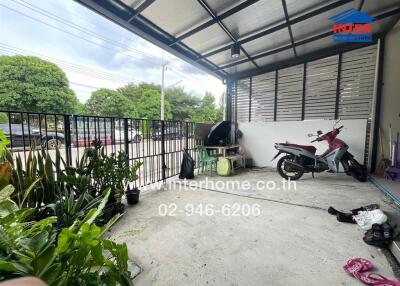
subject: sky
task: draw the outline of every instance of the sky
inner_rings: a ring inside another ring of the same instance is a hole
[[[220,80],[183,61],[143,39],[128,31],[90,10],[71,0],[0,0],[0,55],[12,55],[16,54],[33,55],[55,63],[64,70],[70,82],[70,87],[74,90],[80,102],[85,102],[90,96],[91,92],[99,88],[108,88],[115,89],[131,82],[137,83],[146,82],[161,83],[161,67],[163,54],[168,64],[165,76],[165,86],[181,86],[189,93],[201,97],[208,91],[215,95],[217,103],[225,88]]]

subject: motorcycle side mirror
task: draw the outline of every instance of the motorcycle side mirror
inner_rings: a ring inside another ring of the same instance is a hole
[[[324,133],[320,130],[318,130],[317,133],[318,135],[322,135]]]
[[[309,137],[313,137],[314,135],[310,133],[306,135]]]

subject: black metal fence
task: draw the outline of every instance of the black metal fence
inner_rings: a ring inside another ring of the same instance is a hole
[[[100,140],[107,154],[122,151],[126,152],[131,163],[139,159],[143,164],[138,172],[139,179],[136,183],[139,187],[164,180],[178,174],[180,170],[180,165],[184,149],[188,150],[192,157],[196,158],[195,146],[203,143],[201,139],[195,139],[195,132],[196,123],[191,122],[154,120],[97,116],[90,116],[12,111],[0,111],[7,115],[8,121],[0,124],[0,128],[11,141],[10,147],[15,154],[19,154],[23,160],[26,160],[32,144],[46,148],[51,156],[55,156],[55,150],[58,146],[67,165],[75,166],[83,154],[85,148],[90,147],[94,140]]]

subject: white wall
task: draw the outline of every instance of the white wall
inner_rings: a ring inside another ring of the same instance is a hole
[[[316,138],[311,139],[306,135],[310,133],[316,134],[318,130],[325,132],[332,130],[334,121],[330,120],[315,120],[311,121],[288,121],[266,122],[253,122],[239,123],[238,128],[243,134],[242,138],[238,140],[244,147],[248,156],[252,158],[254,166],[261,167],[269,166],[276,167],[276,161],[270,162],[277,152],[273,143],[289,141],[291,143],[306,145],[311,145],[310,141]],[[364,157],[366,131],[367,119],[357,119],[355,120],[342,120],[340,124],[344,126],[338,137],[350,146],[349,150],[356,158],[361,163],[363,163]],[[317,154],[321,154],[326,150],[328,146],[326,142],[317,142],[313,144],[317,149]]]
[[[385,49],[383,71],[383,84],[382,91],[381,112],[380,125],[382,133],[383,149],[385,157],[389,159],[389,125],[392,124],[392,141],[396,140],[397,132],[400,132],[400,22],[387,34],[385,41]],[[381,146],[378,144],[378,158],[377,162],[379,162],[381,150]]]

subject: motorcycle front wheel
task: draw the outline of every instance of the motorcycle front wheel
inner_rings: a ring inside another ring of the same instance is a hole
[[[277,166],[277,170],[281,177],[282,177],[287,180],[297,180],[303,176],[304,172],[304,171],[293,170],[285,163],[289,161],[297,163],[296,162],[296,157],[292,155],[285,155],[278,160]]]

